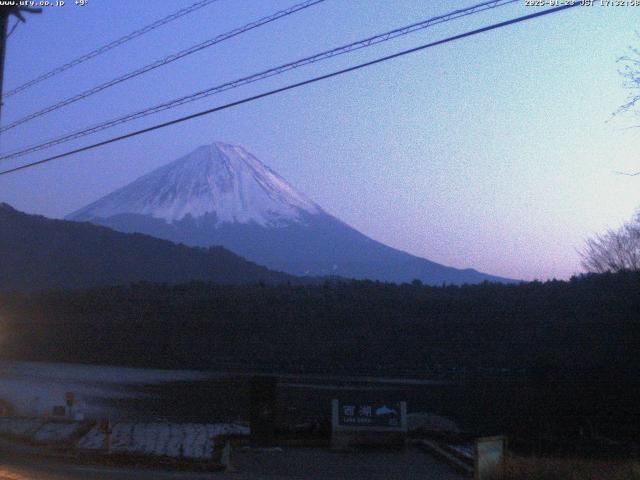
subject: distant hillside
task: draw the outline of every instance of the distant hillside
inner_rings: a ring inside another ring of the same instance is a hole
[[[193,248],[140,234],[127,234],[90,224],[48,219],[42,216],[30,215],[18,211],[6,204],[0,203],[0,289],[33,290],[59,288],[75,288],[126,284],[142,281],[157,282],[173,284],[197,280],[228,284],[269,283],[282,283],[298,279],[283,273],[275,272],[246,260],[221,247]]]

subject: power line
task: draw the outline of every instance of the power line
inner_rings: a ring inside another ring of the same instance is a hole
[[[174,54],[168,56],[116,78],[94,87],[81,93],[68,98],[34,113],[28,115],[0,128],[0,133],[4,132],[24,123],[93,95],[111,87],[173,62],[192,54],[222,42],[246,32],[290,15],[325,1],[326,0],[308,0],[255,21],[233,30]]]
[[[9,39],[16,29],[20,22],[17,18],[13,26],[7,34],[5,39]]]
[[[327,79],[338,76],[374,65],[433,47],[475,35],[547,15],[578,6],[581,4],[576,2],[526,15],[470,31],[416,47],[353,66],[282,87],[226,104],[169,121],[79,148],[0,172],[0,176],[5,175],[56,160],[75,154],[163,128],[247,103]]]
[[[201,0],[188,7],[182,9],[153,23],[109,43],[68,62],[9,91],[2,96],[2,98],[7,98],[59,74],[90,59],[100,55],[127,42],[145,34],[175,20],[202,8],[219,0]]]
[[[0,161],[18,157],[64,143],[125,123],[156,113],[205,98],[209,96],[275,76],[297,68],[391,40],[445,22],[520,1],[521,0],[492,0],[422,21],[332,49],[248,76],[219,85],[148,108],[114,119],[47,141],[11,152],[0,153]]]

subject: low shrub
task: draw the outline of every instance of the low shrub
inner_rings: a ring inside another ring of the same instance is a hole
[[[509,458],[502,472],[496,471],[487,480],[640,480],[640,463],[636,462],[616,460],[612,461],[595,461],[580,459],[540,458],[531,457],[527,458]]]

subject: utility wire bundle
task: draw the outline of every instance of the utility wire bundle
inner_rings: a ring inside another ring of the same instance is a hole
[[[207,97],[214,94],[271,77],[313,63],[374,45],[430,27],[434,25],[513,3],[520,0],[495,0],[486,1],[468,8],[456,10],[440,16],[434,17],[377,35],[278,66],[261,72],[203,90],[105,122],[20,150],[0,155],[0,160],[14,158],[86,136],[108,128]],[[493,30],[572,8],[580,4],[575,3],[547,9],[470,31],[370,61],[296,83],[183,117],[129,133],[110,139],[0,172],[0,176],[94,148],[206,115],[252,101],[360,69],[432,47],[488,31]],[[324,1],[325,0],[310,0],[265,18],[266,19],[294,9],[292,13]]]
[[[219,0],[201,0],[186,8],[181,9],[176,12],[153,23],[117,39],[103,46],[93,50],[25,83],[3,94],[2,99],[12,96],[78,65],[82,63],[145,34],[175,20],[202,8]]]

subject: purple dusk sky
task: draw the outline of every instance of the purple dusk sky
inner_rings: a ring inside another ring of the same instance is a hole
[[[204,144],[218,140],[242,145],[332,214],[379,241],[440,263],[515,278],[531,279],[564,278],[581,271],[577,251],[589,235],[628,220],[640,203],[640,179],[613,175],[612,170],[640,171],[640,130],[634,129],[637,117],[610,117],[626,97],[616,60],[640,40],[636,35],[640,8],[593,6],[570,10],[434,48],[350,74],[0,178],[0,199],[23,211],[59,218],[144,174]],[[367,0],[331,0],[237,37],[1,134],[0,151],[6,152],[289,61],[481,1]],[[4,91],[192,3],[196,0],[89,0],[82,8],[67,0],[64,7],[45,7],[42,15],[33,15],[8,38]],[[296,3],[292,0],[221,0],[4,101],[3,125],[116,76]],[[448,23],[373,47],[247,86],[4,164],[5,168],[173,118],[495,22],[535,11],[521,2]]]

